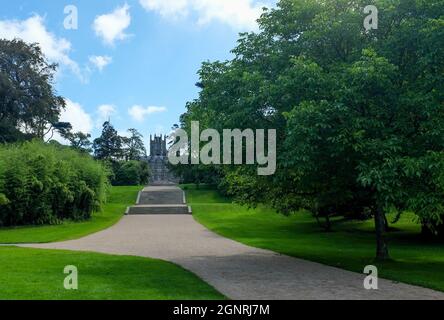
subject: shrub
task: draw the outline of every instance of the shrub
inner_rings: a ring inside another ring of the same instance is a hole
[[[9,201],[4,194],[0,194],[0,206],[6,205],[10,202]]]
[[[128,185],[140,185],[147,184],[149,179],[150,174],[149,169],[148,163],[141,161],[129,161],[127,162],[121,162],[114,164],[114,172],[113,185],[119,185],[117,186]]]
[[[79,153],[67,147],[45,144],[39,141],[35,141],[19,144],[0,146],[0,225],[5,226],[35,224],[56,224],[66,219],[75,220],[84,220],[90,218],[93,212],[101,209],[101,205],[106,201],[106,194],[108,183],[108,171],[101,163],[94,160],[91,156]]]

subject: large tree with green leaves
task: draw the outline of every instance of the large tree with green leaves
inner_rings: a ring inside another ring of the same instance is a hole
[[[275,9],[266,10],[259,21],[260,32],[242,34],[234,51],[234,59],[224,62],[204,63],[200,71],[200,97],[188,105],[187,112],[182,118],[182,127],[190,131],[190,121],[200,120],[202,127],[221,129],[228,128],[244,128],[278,129],[278,170],[272,177],[259,177],[252,166],[222,167],[224,184],[231,193],[244,202],[251,204],[262,202],[271,204],[283,212],[293,212],[305,207],[316,215],[368,213],[374,216],[377,236],[377,259],[387,259],[389,255],[384,236],[387,212],[413,210],[426,230],[438,231],[444,217],[444,63],[444,3],[439,0],[376,0],[371,2],[379,9],[379,29],[367,31],[364,27],[364,7],[371,3],[361,0],[281,0]]]
[[[124,155],[123,150],[123,144],[122,137],[120,137],[115,129],[110,122],[106,121],[103,125],[101,136],[95,139],[93,143],[93,149],[95,158],[100,160],[111,161],[117,161],[122,160]]]
[[[83,153],[88,153],[88,154],[92,152],[92,143],[90,140],[91,136],[90,134],[86,134],[82,132],[78,132],[72,133],[70,132],[67,138],[70,143],[70,146],[74,149]]]
[[[122,137],[124,152],[125,159],[128,161],[134,160],[138,161],[146,157],[146,149],[143,140],[143,135],[135,129],[128,129],[129,137]]]
[[[47,134],[58,121],[61,110],[66,106],[63,98],[57,95],[53,86],[53,81],[57,66],[48,62],[37,44],[27,44],[21,40],[8,40],[0,39],[0,142],[8,142],[35,137],[41,139]]]

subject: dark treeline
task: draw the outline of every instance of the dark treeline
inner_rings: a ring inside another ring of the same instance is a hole
[[[377,259],[388,259],[390,254],[383,235],[387,230],[387,214],[413,211],[422,225],[424,234],[444,236],[444,61],[444,2],[437,0],[370,1],[380,10],[377,30],[366,31],[363,25],[367,0],[281,0],[275,9],[265,10],[259,21],[260,32],[241,34],[230,61],[205,62],[199,72],[200,98],[188,103],[186,112],[181,118],[181,127],[190,132],[190,121],[200,121],[201,129],[212,128],[221,131],[226,128],[277,129],[278,135],[277,153],[278,167],[275,176],[257,176],[255,166],[177,166],[175,171],[189,181],[217,183],[221,190],[250,205],[265,203],[287,214],[306,208],[329,229],[329,218],[334,215],[364,219],[374,217],[377,237]]]

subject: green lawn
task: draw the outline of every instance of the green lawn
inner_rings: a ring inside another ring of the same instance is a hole
[[[158,260],[134,257],[118,256],[91,253],[51,250],[30,249],[10,247],[0,247],[0,300],[7,299],[52,299],[56,300],[73,299],[96,299],[167,300],[184,299],[188,300],[201,299],[223,299],[224,297],[213,288],[193,274],[171,263]],[[73,222],[66,222],[62,225],[52,226],[9,228],[0,229],[0,243],[6,244],[19,243],[41,243],[76,239],[107,228],[118,222],[123,215],[127,206],[133,205],[136,201],[137,194],[141,187],[113,187],[110,192],[108,202],[100,213],[96,213],[89,221],[77,223]],[[66,276],[63,272],[66,265],[75,265],[79,272],[79,290],[70,291],[63,288],[63,281]]]
[[[334,232],[330,233],[323,232],[311,216],[305,213],[296,214],[289,217],[282,216],[270,209],[263,207],[249,210],[245,207],[233,204],[221,197],[213,190],[202,188],[197,190],[189,185],[185,187],[188,201],[192,206],[195,219],[210,229],[221,235],[255,247],[269,249],[280,253],[350,270],[362,273],[365,265],[376,264],[379,268],[379,275],[385,278],[418,285],[444,291],[444,243],[428,243],[421,240],[419,236],[419,227],[413,220],[413,215],[406,215],[397,223],[393,225],[397,230],[389,234],[389,247],[393,261],[382,263],[375,263],[373,259],[375,252],[375,244],[372,221],[363,222],[336,220],[334,226]]]
[[[35,300],[90,300],[97,299],[128,300],[170,300],[183,299],[187,300],[204,299],[225,299],[222,295],[193,274],[171,263],[157,260],[143,258],[52,250],[28,249],[5,247],[0,247],[0,300],[30,299]],[[66,290],[63,285],[65,275],[63,271],[66,265],[75,265],[78,269],[78,290]]]
[[[108,197],[108,201],[104,206],[102,212],[95,213],[90,220],[83,222],[66,222],[60,225],[50,226],[34,227],[0,228],[0,244],[38,243],[43,243],[68,240],[80,238],[107,228],[113,225],[121,219],[127,207],[135,204],[138,192],[143,188],[138,186],[131,186],[129,187],[112,187]]]

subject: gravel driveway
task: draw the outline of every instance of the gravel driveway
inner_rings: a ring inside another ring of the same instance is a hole
[[[363,282],[365,275],[346,271],[340,269],[281,255],[265,250],[250,247],[214,234],[195,221],[191,215],[141,215],[139,216],[126,216],[116,225],[106,230],[78,240],[49,244],[27,245],[27,247],[89,251],[121,255],[131,255],[156,258],[173,262],[193,272],[212,285],[222,293],[232,299],[385,299],[444,299],[444,293],[385,280],[379,280],[379,290],[368,291],[363,288]]]

